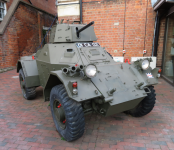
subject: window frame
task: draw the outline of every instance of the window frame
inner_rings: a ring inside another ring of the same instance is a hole
[[[6,15],[7,11],[7,9],[6,2],[1,0],[0,1],[0,3],[3,3],[4,5],[3,9],[2,7],[0,7],[0,11],[3,10],[4,10],[4,13],[2,14],[4,14],[1,18],[0,16],[0,21],[2,21],[3,20],[5,15]]]

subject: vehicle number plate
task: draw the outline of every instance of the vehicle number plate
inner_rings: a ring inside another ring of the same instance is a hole
[[[76,44],[78,48],[85,47],[95,47],[100,46],[99,43],[76,43]]]

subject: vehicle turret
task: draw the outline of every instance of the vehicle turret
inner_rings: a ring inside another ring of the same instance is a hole
[[[76,42],[84,42],[88,41],[89,42],[96,41],[97,39],[94,31],[94,27],[92,26],[94,23],[94,21],[86,25],[82,24],[58,24],[52,27],[51,32],[50,38],[49,42],[52,43],[61,43],[65,42],[69,43]]]

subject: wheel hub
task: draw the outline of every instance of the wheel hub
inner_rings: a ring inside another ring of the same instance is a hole
[[[66,121],[65,114],[64,110],[60,102],[58,101],[60,100],[55,99],[54,104],[54,112],[57,122],[62,129],[65,129],[66,125]]]
[[[56,109],[57,111],[56,115],[57,113],[57,117],[61,123],[62,122],[65,120],[65,115],[64,111],[62,107]]]
[[[23,81],[21,81],[21,84],[22,88],[25,88],[25,82]]]
[[[20,74],[20,83],[21,89],[23,93],[23,95],[27,95],[26,94],[26,93],[25,89],[26,91],[25,82],[22,76]],[[24,96],[24,97],[25,97],[26,96]]]

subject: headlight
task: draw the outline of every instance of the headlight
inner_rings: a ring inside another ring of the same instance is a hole
[[[85,70],[85,73],[87,77],[91,78],[95,76],[97,72],[97,70],[96,66],[92,65],[88,65]]]
[[[150,64],[148,60],[143,60],[142,63],[142,68],[143,70],[147,70],[149,68]]]

